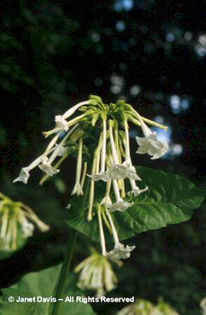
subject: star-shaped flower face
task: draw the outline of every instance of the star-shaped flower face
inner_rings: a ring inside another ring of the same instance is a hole
[[[52,176],[58,173],[60,171],[58,170],[53,167],[48,163],[48,159],[47,157],[43,157],[42,159],[42,163],[39,166],[39,168],[49,176]]]
[[[137,175],[135,167],[131,165],[131,162],[126,160],[122,163],[123,164],[113,163],[109,169],[108,168],[107,174],[110,179],[123,179],[127,178],[137,180],[141,180],[141,178]]]
[[[112,206],[112,202],[110,196],[106,196],[102,199],[101,204],[102,205],[104,205],[108,208]]]
[[[134,195],[134,196],[138,196],[142,193],[148,190],[148,187],[147,187],[143,189],[141,189],[137,186],[135,187],[130,191],[128,193],[129,196]]]
[[[27,167],[23,168],[22,168],[18,177],[13,181],[14,183],[20,181],[26,184],[27,184],[28,180],[30,176],[29,172]]]
[[[118,211],[123,212],[133,205],[133,203],[130,203],[120,198],[116,203],[112,203],[114,204],[108,206],[108,207],[111,212]]]
[[[115,245],[114,249],[107,253],[107,257],[111,260],[117,263],[118,264],[120,263],[121,259],[126,259],[130,257],[131,253],[131,251],[135,249],[136,246],[131,246],[125,245],[119,242],[120,243],[115,244]]]
[[[157,139],[157,133],[155,132],[151,132],[150,134],[144,137],[136,137],[136,140],[139,146],[138,151],[137,149],[136,153],[141,154],[148,154],[153,157],[150,159],[157,159],[161,157],[168,152],[168,144]]]
[[[100,173],[91,175],[87,175],[93,180],[95,181],[104,180],[102,181],[106,182],[110,179],[107,173],[106,172],[102,172]]]
[[[55,116],[56,128],[63,128],[61,129],[67,131],[69,130],[68,123],[64,118],[62,115],[57,115]]]
[[[112,179],[123,179],[127,176],[128,170],[128,166],[124,164],[113,163],[109,169],[108,169],[107,173],[109,178]]]
[[[76,183],[71,194],[74,195],[76,194],[78,196],[83,195],[83,192],[81,184],[77,183]]]

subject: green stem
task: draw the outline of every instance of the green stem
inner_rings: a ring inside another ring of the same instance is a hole
[[[53,304],[53,308],[51,314],[54,315],[58,315],[59,311],[62,301],[58,301],[59,298],[63,298],[66,282],[68,278],[68,273],[69,273],[75,246],[78,234],[78,231],[71,231],[71,235],[69,239],[65,254],[64,262],[63,263],[59,277],[57,281],[56,293],[55,297],[57,298],[57,302]],[[89,180],[87,180],[85,192],[81,207],[80,214],[84,209],[87,198],[89,186]]]
[[[53,308],[52,315],[56,315],[59,313],[59,309],[61,305],[62,302],[57,300],[60,298],[63,298],[64,291],[66,283],[66,281],[68,277],[68,273],[69,273],[73,255],[74,251],[74,249],[78,233],[77,231],[72,231],[71,236],[70,238],[67,246],[64,260],[60,274],[57,285],[56,294],[57,301],[58,302],[54,303]]]

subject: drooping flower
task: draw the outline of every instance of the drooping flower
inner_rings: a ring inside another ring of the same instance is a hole
[[[118,200],[118,201],[108,206],[108,207],[111,212],[118,211],[123,212],[133,205],[133,203],[130,203],[126,201],[121,198],[119,199]]]
[[[161,157],[167,153],[168,151],[168,144],[157,139],[157,133],[155,132],[151,132],[148,136],[142,137],[136,137],[137,142],[139,146],[138,150],[137,151],[138,154],[146,154],[146,153],[153,157],[150,158],[153,159],[157,159]]]
[[[68,131],[69,127],[68,128],[68,123],[64,118],[62,115],[57,115],[55,116],[56,128],[61,128],[63,130]]]
[[[141,154],[146,154],[146,153],[153,157],[150,158],[152,159],[157,159],[161,157],[167,153],[169,148],[167,143],[162,141],[158,140],[156,132],[152,132],[149,127],[145,124],[141,117],[139,115],[139,118],[144,136],[145,137],[136,137],[136,140],[139,146],[138,151],[137,149],[136,153]]]
[[[118,185],[117,180],[113,180],[113,184],[115,196],[116,198],[116,202],[112,204],[108,207],[111,212],[116,211],[124,212],[126,210],[134,204],[132,203],[130,203],[126,201],[121,198]]]
[[[77,284],[79,288],[84,289],[92,290],[96,291],[96,296],[99,297],[103,296],[107,292],[113,290],[116,286],[117,282],[117,278],[112,269],[111,264],[106,257],[102,255],[95,251],[87,258],[76,267],[74,271],[77,273],[81,272],[80,273],[79,279]]]
[[[140,189],[136,184],[134,180],[130,180],[130,184],[132,188],[132,190],[128,192],[128,195],[131,196],[131,195],[138,196],[142,193],[147,191],[148,190],[148,186],[147,185],[144,189]]]
[[[25,183],[26,185],[30,176],[29,172],[29,168],[27,167],[23,167],[25,168],[22,168],[18,177],[13,181],[14,183],[19,181]]]
[[[76,174],[76,180],[72,193],[72,195],[76,194],[77,196],[82,195],[83,195],[83,192],[81,184],[81,180],[82,166],[82,154],[83,144],[82,137],[79,142],[79,147],[77,163]]]
[[[100,234],[100,241],[102,250],[102,254],[103,256],[107,256],[110,260],[114,262],[121,267],[122,263],[121,259],[126,259],[130,257],[132,249],[133,251],[135,247],[136,246],[130,246],[120,243],[119,239],[118,234],[113,221],[112,216],[106,207],[102,209],[101,205],[97,205],[98,213],[99,230]],[[102,211],[105,211],[106,217],[107,215],[108,220],[107,224],[108,224],[114,239],[114,247],[111,251],[107,252],[106,247],[103,224],[102,217],[103,217],[105,221],[105,218]]]
[[[109,252],[107,253],[107,257],[111,259],[112,261],[117,262],[122,259],[128,259],[130,257],[131,253],[135,248],[137,246],[131,246],[125,245],[119,242],[120,243],[115,244],[114,248]]]
[[[20,239],[29,237],[33,235],[35,225],[37,225],[39,229],[43,232],[47,231],[50,227],[48,225],[41,221],[33,211],[32,209],[20,202],[15,202],[6,196],[0,193],[0,249],[5,251],[9,251],[16,250],[19,246]]]
[[[42,157],[41,163],[39,164],[39,168],[49,176],[52,176],[58,173],[60,171],[58,170],[51,166],[51,165],[48,158],[46,157]]]

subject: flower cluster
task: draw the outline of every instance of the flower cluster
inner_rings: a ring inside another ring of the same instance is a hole
[[[112,269],[111,264],[106,257],[103,256],[94,250],[93,253],[76,267],[74,271],[80,274],[79,280],[77,284],[79,288],[84,289],[95,290],[98,298],[105,294],[106,291],[110,291],[116,287],[117,278]]]
[[[79,196],[85,194],[84,184],[86,178],[90,180],[90,185],[88,203],[88,212],[87,217],[88,221],[92,220],[94,215],[98,216],[100,238],[102,250],[102,255],[121,265],[121,260],[130,257],[131,252],[136,246],[124,246],[120,241],[113,220],[113,212],[123,212],[132,206],[132,202],[128,201],[127,196],[137,196],[147,191],[148,187],[140,188],[138,184],[141,179],[132,163],[130,151],[129,124],[132,123],[141,128],[143,136],[136,138],[138,146],[137,154],[149,154],[153,160],[162,157],[168,150],[168,144],[157,139],[157,134],[150,129],[147,125],[151,125],[165,129],[168,128],[142,116],[129,104],[122,100],[116,103],[104,104],[100,97],[92,95],[87,101],[79,103],[71,108],[62,115],[55,116],[55,121],[56,125],[54,129],[44,133],[46,137],[54,135],[44,152],[28,166],[23,168],[14,182],[20,181],[27,183],[31,170],[38,166],[45,174],[42,183],[49,177],[58,173],[60,164],[71,154],[77,153],[76,178],[74,186],[71,194]],[[103,223],[105,223],[112,233],[114,241],[114,247],[111,251],[107,252],[106,248]],[[97,181],[101,181],[105,186],[105,194],[101,200],[95,200],[95,189]],[[71,118],[77,111],[81,113],[75,117]],[[126,180],[131,188],[127,191]]]
[[[34,227],[34,222],[42,232],[48,231],[49,226],[42,222],[32,210],[27,206],[21,202],[15,202],[6,196],[0,193],[0,249],[6,251],[11,251],[17,249],[20,241],[20,239],[29,237],[33,235]]]
[[[137,299],[136,302],[129,305],[125,307],[116,314],[119,315],[178,315],[178,313],[168,304],[163,301],[159,301],[157,305],[155,305],[149,301],[142,299]]]

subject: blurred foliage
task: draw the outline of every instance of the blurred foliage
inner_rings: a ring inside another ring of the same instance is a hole
[[[180,144],[183,150],[181,154],[170,154],[167,159],[152,162],[148,159],[134,157],[134,163],[168,170],[188,177],[199,186],[205,187],[205,169],[206,149],[205,124],[206,104],[204,83],[206,46],[205,29],[205,1],[179,0],[172,1],[136,0],[107,0],[103,3],[95,1],[47,1],[41,0],[30,2],[25,0],[17,1],[8,0],[1,3],[2,24],[0,38],[1,60],[0,73],[1,99],[0,115],[1,191],[17,200],[21,200],[33,208],[41,219],[51,225],[51,230],[43,235],[37,232],[22,250],[6,260],[2,261],[0,267],[2,288],[12,284],[27,272],[51,266],[61,261],[65,243],[69,235],[65,222],[68,211],[65,207],[68,202],[74,171],[73,163],[65,165],[63,178],[55,178],[40,188],[35,177],[27,187],[20,184],[12,185],[12,179],[16,177],[21,166],[28,163],[41,152],[45,144],[40,132],[54,126],[53,115],[58,114],[79,100],[86,99],[90,93],[100,95],[105,101],[123,97],[133,104],[146,116],[162,120],[171,127],[171,145]],[[205,205],[201,209],[194,217],[192,221],[157,231],[143,233],[130,241],[137,244],[137,251],[121,270],[117,270],[120,280],[120,287],[115,291],[115,295],[134,295],[154,301],[161,295],[181,314],[195,315],[199,313],[199,301],[203,298],[206,287],[203,277],[205,273],[205,263],[204,246],[206,239],[206,224]],[[87,255],[89,244],[85,244],[85,238],[80,234],[74,266]],[[115,314],[123,305],[104,305],[99,314]]]

